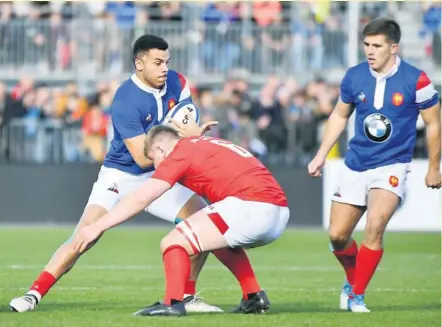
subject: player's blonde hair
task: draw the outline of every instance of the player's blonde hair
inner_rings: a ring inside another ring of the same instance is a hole
[[[147,159],[149,150],[155,141],[158,141],[161,137],[161,139],[165,138],[174,139],[179,139],[180,137],[177,131],[171,127],[170,126],[162,125],[159,125],[152,127],[146,135],[144,146],[144,155]]]

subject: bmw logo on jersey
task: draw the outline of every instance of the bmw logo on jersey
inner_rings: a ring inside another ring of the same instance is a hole
[[[388,140],[392,133],[392,125],[390,120],[385,116],[381,114],[375,113],[376,114],[371,114],[365,118],[364,123],[364,131],[366,136],[372,141],[376,143],[382,143]]]

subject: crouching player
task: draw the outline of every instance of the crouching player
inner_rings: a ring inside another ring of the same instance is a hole
[[[266,245],[274,241],[283,233],[289,218],[289,210],[284,192],[272,175],[255,157],[243,148],[222,139],[203,137],[193,137],[181,139],[175,130],[166,126],[155,126],[148,133],[146,139],[146,154],[154,163],[156,170],[153,176],[134,192],[125,197],[112,211],[94,224],[84,227],[76,236],[73,241],[74,250],[81,252],[86,250],[104,231],[127,220],[142,210],[178,182],[201,196],[206,197],[212,204],[199,211],[177,225],[161,242],[166,282],[165,299],[135,313],[142,316],[178,316],[187,315],[183,300],[185,284],[190,272],[190,256],[209,251],[224,263],[229,262],[228,266],[242,287],[243,297],[238,307],[232,312],[261,313],[268,311],[270,303],[265,292],[260,288],[244,249]]]

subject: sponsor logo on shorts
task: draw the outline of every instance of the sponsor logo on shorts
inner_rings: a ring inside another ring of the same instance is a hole
[[[106,190],[113,192],[117,194],[119,194],[119,193],[116,183],[114,183]]]

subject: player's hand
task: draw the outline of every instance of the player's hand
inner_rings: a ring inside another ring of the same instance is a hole
[[[212,127],[218,125],[218,121],[210,121],[200,126],[196,122],[190,112],[186,109],[186,115],[191,118],[186,121],[186,123],[176,120],[172,118],[170,121],[171,126],[177,131],[180,137],[185,137],[200,136],[207,132]]]
[[[317,155],[308,165],[308,172],[310,176],[315,177],[320,177],[322,176],[321,171],[325,163],[325,158],[322,157]]]
[[[441,183],[442,185],[441,178],[441,174],[440,170],[433,169],[429,169],[426,176],[425,181],[425,183],[428,188],[439,189],[441,188]]]
[[[208,132],[212,127],[220,125],[218,121],[209,121],[200,126],[200,130],[201,130],[200,134],[201,136]]]
[[[101,236],[102,232],[93,225],[89,225],[82,228],[79,232],[74,238],[72,243],[74,251],[81,253],[85,252],[94,241],[95,241]]]

